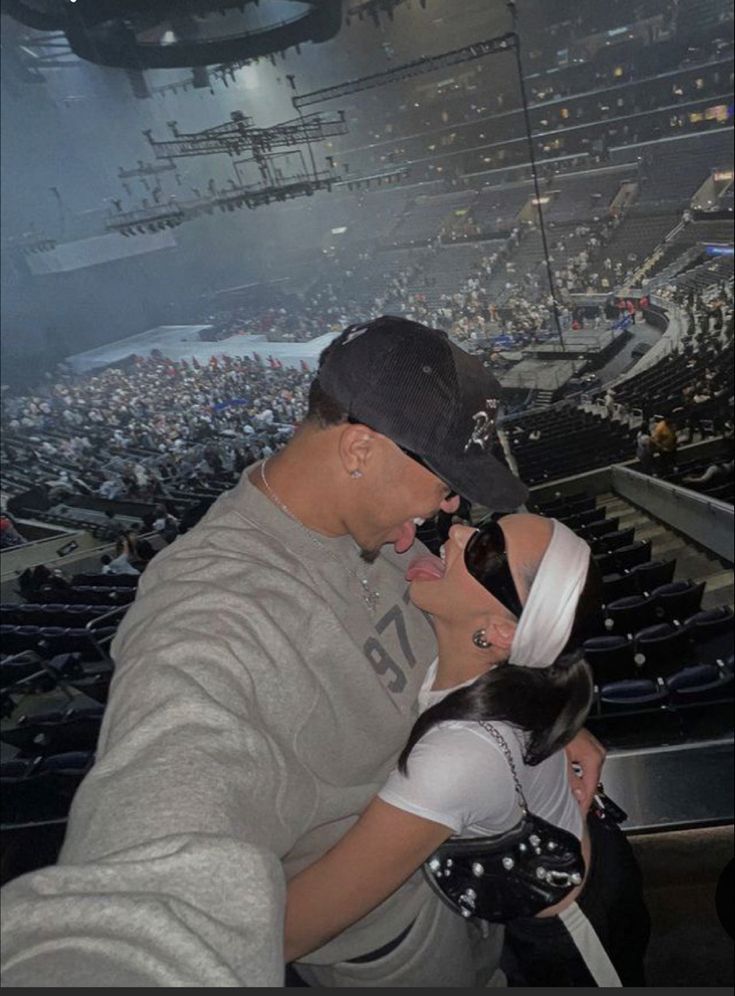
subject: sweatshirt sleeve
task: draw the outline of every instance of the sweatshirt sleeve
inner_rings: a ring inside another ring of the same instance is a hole
[[[169,837],[87,864],[54,866],[17,878],[3,889],[2,983],[4,987],[97,988],[128,987],[283,987],[282,926],[285,890],[279,861],[265,850],[226,837],[189,834]]]
[[[117,668],[103,724],[96,762],[74,798],[59,864],[12,881],[4,891],[4,985],[100,986],[282,986],[282,920],[285,896],[281,861],[312,814],[313,794],[310,776],[289,753],[291,744],[272,738],[263,711],[275,699],[268,686],[271,665],[262,641],[254,638],[248,623],[248,602],[216,588],[179,584],[131,609],[113,647]]]

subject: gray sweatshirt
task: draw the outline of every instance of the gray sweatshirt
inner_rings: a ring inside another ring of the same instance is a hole
[[[59,865],[18,878],[3,890],[5,985],[104,986],[280,986],[282,982],[282,921],[286,879],[314,861],[347,830],[387,778],[416,718],[418,690],[435,653],[434,633],[426,617],[409,603],[404,573],[412,554],[399,556],[388,546],[372,566],[363,565],[352,538],[318,539],[274,507],[244,476],[238,486],[215,503],[201,523],[158,555],[142,577],[139,592],[112,645],[116,671],[103,724],[96,764],[76,794]],[[418,872],[394,896],[305,961],[323,965],[350,959],[384,945],[410,924],[430,894]],[[381,597],[374,612],[366,605],[358,576],[366,576]]]

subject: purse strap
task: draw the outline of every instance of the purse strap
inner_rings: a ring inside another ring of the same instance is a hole
[[[491,735],[498,745],[506,758],[508,762],[521,808],[524,814],[528,814],[528,805],[518,777],[513,757],[507,742],[497,729],[488,722],[484,721],[480,721],[480,725]]]

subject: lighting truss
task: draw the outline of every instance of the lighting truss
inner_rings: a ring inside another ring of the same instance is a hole
[[[378,87],[407,80],[434,71],[442,71],[457,65],[504,52],[513,52],[517,72],[534,187],[536,198],[536,205],[556,329],[561,345],[565,348],[560,319],[556,289],[548,246],[541,200],[526,90],[522,64],[520,38],[518,34],[518,14],[515,0],[506,0],[514,29],[501,35],[434,56],[427,56],[384,71],[292,97],[293,106],[299,111],[303,108]]]
[[[229,211],[245,207],[252,209],[277,201],[284,201],[303,196],[311,196],[319,190],[329,190],[341,179],[331,171],[309,172],[304,168],[300,174],[264,184],[247,185],[230,180],[228,187],[218,190],[213,186],[210,195],[180,202],[172,197],[167,204],[150,204],[129,211],[110,213],[106,223],[106,230],[126,235],[151,233],[178,226],[205,214],[212,214],[214,210]]]
[[[137,167],[126,169],[119,167],[118,172],[118,178],[124,179],[153,176],[163,173],[176,170],[175,164],[171,161],[167,163],[156,164],[146,163],[139,160]]]
[[[168,122],[174,137],[163,142],[153,138],[151,129],[143,132],[157,159],[169,159],[214,154],[241,155],[248,152],[254,155],[267,153],[274,149],[322,140],[347,133],[344,111],[334,114],[314,113],[281,123],[269,128],[254,127],[252,119],[239,112],[233,112],[229,122],[196,133],[179,133],[175,122]]]
[[[506,51],[512,51],[517,47],[518,41],[515,31],[506,34],[475,43],[435,56],[429,56],[374,74],[292,97],[293,106],[298,109],[370,89],[409,79],[426,73],[444,69]]]

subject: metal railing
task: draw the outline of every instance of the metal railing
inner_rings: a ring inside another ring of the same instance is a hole
[[[735,558],[735,510],[733,506],[714,498],[624,467],[616,466],[612,468],[611,480],[613,491],[724,560],[732,563]]]

